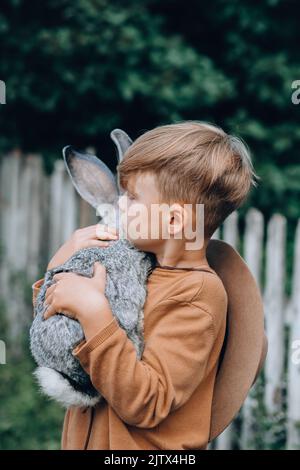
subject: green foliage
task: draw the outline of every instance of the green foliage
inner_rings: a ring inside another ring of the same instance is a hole
[[[50,172],[53,159],[61,156],[60,149],[68,143],[84,146],[101,147],[100,155],[108,161],[112,151],[109,133],[114,127],[123,127],[133,136],[159,124],[184,119],[200,119],[214,121],[244,138],[251,147],[256,171],[262,178],[258,189],[252,192],[249,204],[258,207],[268,216],[276,210],[294,219],[300,217],[299,198],[299,107],[291,103],[292,82],[300,77],[300,65],[297,46],[299,37],[298,21],[299,6],[296,1],[264,0],[260,2],[215,0],[205,5],[193,0],[183,10],[181,2],[150,0],[131,0],[110,2],[106,0],[51,0],[43,3],[33,0],[29,4],[24,0],[4,0],[1,5],[0,22],[0,39],[5,60],[0,62],[0,75],[7,83],[7,105],[1,108],[1,128],[0,149],[8,149],[17,144],[23,149],[42,152],[46,160],[46,167]]]
[[[20,0],[13,2],[6,2],[2,5],[0,37],[3,50],[7,50],[6,61],[0,65],[0,72],[7,84],[7,106],[3,114],[6,133],[2,133],[2,144],[17,144],[24,148],[50,151],[51,146],[56,152],[69,141],[84,145],[95,145],[99,136],[106,134],[114,127],[123,126],[136,129],[151,122],[180,118],[183,112],[213,106],[218,100],[231,96],[232,88],[229,81],[208,56],[200,56],[194,48],[188,45],[180,34],[163,35],[163,18],[149,13],[146,2],[96,0],[62,1],[52,0],[42,4],[33,0],[29,10],[26,1]],[[141,108],[146,119],[141,120]]]
[[[275,210],[294,220],[300,217],[299,196],[299,156],[300,130],[298,124],[300,107],[293,104],[291,100],[293,81],[300,78],[300,64],[298,50],[299,29],[298,24],[299,5],[296,1],[264,0],[260,2],[213,0],[204,6],[196,0],[191,0],[188,8],[182,8],[182,2],[150,0],[117,0],[113,3],[106,0],[50,0],[46,2],[31,0],[29,9],[26,0],[3,0],[1,4],[0,23],[0,38],[4,59],[0,63],[0,76],[7,84],[7,104],[1,107],[0,121],[1,125],[0,151],[19,145],[24,150],[41,152],[44,156],[46,169],[51,172],[54,158],[61,158],[61,148],[70,142],[82,148],[91,145],[100,150],[99,154],[111,167],[117,163],[111,159],[113,150],[108,133],[115,127],[125,128],[133,137],[157,125],[184,119],[200,119],[218,123],[228,131],[242,136],[251,147],[255,169],[261,178],[258,188],[251,193],[249,204],[259,208],[269,217]]]
[[[7,356],[7,364],[0,366],[1,379],[0,398],[1,405],[0,408],[0,449],[59,449],[63,418],[63,411],[55,404],[48,401],[40,392],[32,374],[35,367],[32,361],[27,354],[19,361],[11,361],[8,352]]]
[[[0,338],[6,342],[6,364],[0,364],[0,376],[1,380],[0,395],[0,450],[60,449],[60,442],[64,413],[61,407],[47,399],[40,391],[32,373],[36,366],[29,352],[28,338],[26,334],[20,340],[20,348],[22,355],[16,355],[7,339],[7,315],[4,315],[4,306],[1,302],[0,317]]]

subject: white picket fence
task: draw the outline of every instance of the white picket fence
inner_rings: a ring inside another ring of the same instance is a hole
[[[31,283],[43,275],[48,261],[57,250],[76,228],[96,223],[97,218],[94,212],[75,192],[66,171],[62,160],[56,161],[53,173],[49,176],[44,173],[41,156],[35,155],[23,155],[16,151],[2,158],[0,164],[0,222],[1,244],[0,269],[0,296],[4,303],[9,335],[8,341],[10,354],[21,354],[18,339],[30,323],[32,317],[31,294]],[[240,236],[238,225],[238,211],[231,214],[220,229],[214,234],[214,238],[220,238],[229,243],[239,251],[247,263],[261,289],[265,308],[266,330],[269,343],[269,349],[263,373],[263,406],[271,424],[279,421],[283,415],[287,449],[300,449],[300,222],[295,232],[292,286],[291,297],[287,297],[284,289],[286,273],[286,235],[287,221],[281,214],[274,214],[265,228],[263,215],[256,209],[252,208],[247,212],[244,235]],[[258,397],[255,384],[239,415],[239,448],[244,449],[252,448],[257,427]],[[209,447],[216,449],[228,449],[232,448],[236,433],[236,420]],[[263,437],[268,448],[274,438],[271,425]],[[242,242],[243,250],[239,249]]]

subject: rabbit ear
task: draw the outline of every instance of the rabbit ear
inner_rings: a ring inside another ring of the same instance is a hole
[[[68,172],[71,178],[72,182],[80,196],[89,203],[92,207],[97,208],[101,204],[105,203],[114,205],[118,197],[118,191],[116,181],[114,175],[102,161],[95,156],[87,153],[82,153],[76,150],[71,146],[67,146],[62,149],[65,164]]]
[[[112,131],[111,130],[110,136],[111,138],[114,142],[117,148],[118,158],[118,162],[120,163],[121,162],[123,158],[125,153],[132,143],[132,141],[125,131],[122,130],[117,128]]]

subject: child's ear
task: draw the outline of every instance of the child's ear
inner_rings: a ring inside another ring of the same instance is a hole
[[[187,214],[184,208],[184,207],[179,204],[176,203],[171,205],[170,209],[169,220],[169,227],[168,225],[169,234],[174,235],[178,234],[177,235],[176,239],[177,238],[183,233],[185,226],[187,222]]]

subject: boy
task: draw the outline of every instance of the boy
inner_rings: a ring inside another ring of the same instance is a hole
[[[133,226],[133,214],[139,211],[142,236],[131,228],[126,236],[139,248],[156,254],[157,266],[148,278],[146,302],[144,308],[144,328],[145,348],[141,361],[137,360],[134,347],[113,316],[105,292],[105,267],[96,262],[94,277],[90,279],[71,273],[55,274],[57,283],[49,288],[46,295],[47,309],[45,319],[59,311],[79,320],[85,333],[85,340],[72,351],[88,373],[95,387],[106,400],[93,408],[70,407],[66,412],[62,437],[62,449],[109,449],[113,450],[206,449],[209,435],[211,406],[215,378],[226,327],[227,295],[221,280],[209,265],[206,256],[206,249],[212,235],[229,214],[239,207],[247,196],[255,176],[247,149],[239,139],[228,135],[219,127],[196,121],[187,121],[180,123],[158,127],[142,135],[130,146],[118,168],[120,185],[125,191],[119,202],[122,220]],[[47,269],[63,262],[75,251],[88,243],[98,245],[105,239],[114,238],[115,232],[110,228],[100,234],[94,226],[80,230],[57,252]],[[189,226],[193,228],[197,242],[192,248],[186,231]],[[162,204],[168,204],[169,211],[163,211],[159,220],[155,211]],[[198,220],[197,204],[204,204],[204,219]],[[203,235],[203,243],[199,243],[199,233]],[[41,281],[34,285],[36,293]]]

